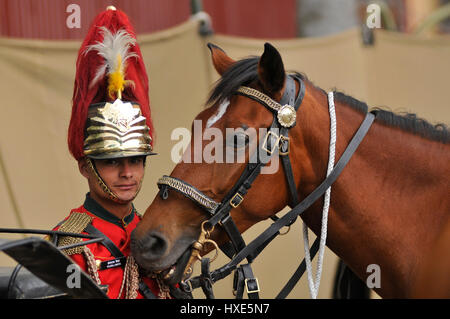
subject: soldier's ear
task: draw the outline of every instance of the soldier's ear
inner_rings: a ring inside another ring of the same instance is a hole
[[[89,172],[89,168],[85,158],[83,158],[78,161],[78,167],[80,172],[84,177],[88,179],[90,175]]]

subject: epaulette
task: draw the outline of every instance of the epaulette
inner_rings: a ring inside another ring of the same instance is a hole
[[[86,226],[92,222],[93,217],[85,213],[76,212],[72,212],[68,218],[61,225],[58,230],[61,231],[80,234],[85,230]],[[81,242],[84,239],[73,237],[68,236],[64,236],[58,239],[57,246],[63,246]],[[78,254],[83,252],[83,246],[79,246],[78,247],[62,250],[68,255]]]

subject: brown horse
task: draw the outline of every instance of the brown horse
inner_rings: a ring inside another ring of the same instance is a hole
[[[362,280],[366,281],[368,265],[379,265],[381,282],[376,291],[382,297],[409,297],[418,271],[442,224],[450,214],[449,180],[450,172],[450,135],[445,125],[434,126],[410,114],[400,116],[387,111],[377,110],[373,125],[346,167],[332,187],[328,226],[327,246],[346,262]],[[257,101],[242,95],[236,95],[236,90],[243,85],[258,90],[278,102],[284,95],[286,75],[280,53],[267,43],[262,56],[235,61],[229,57],[218,47],[210,45],[214,67],[221,76],[208,102],[210,106],[197,115],[196,120],[201,120],[203,133],[209,126],[221,131],[225,137],[227,128],[242,129],[269,127],[273,118],[271,113]],[[191,246],[199,236],[201,223],[209,218],[197,204],[176,192],[172,192],[167,199],[157,196],[147,210],[142,221],[133,234],[132,251],[137,261],[143,268],[164,274],[168,282],[175,283],[180,280],[191,253]],[[326,93],[302,76],[305,87],[305,95],[296,115],[296,124],[290,130],[290,158],[298,196],[301,201],[325,179],[327,168],[330,120]],[[197,148],[204,150],[209,141],[199,140],[193,135],[183,161],[176,165],[171,175],[192,185],[215,201],[220,202],[240,176],[246,164],[214,161],[209,163],[193,160]],[[274,215],[290,203],[289,188],[281,166],[276,172],[258,176],[242,203],[231,211],[231,216],[241,234],[253,225]],[[336,91],[334,95],[337,123],[336,159],[339,159],[367,113],[367,105]],[[323,202],[318,200],[302,215],[302,219],[316,234],[320,234],[322,206]],[[229,239],[220,225],[211,233],[211,239],[220,245]],[[238,146],[223,142],[223,154],[237,151]],[[300,84],[295,80],[295,90],[299,92]],[[248,162],[251,147],[246,144]]]
[[[417,298],[443,298],[450,299],[450,217],[448,222],[443,226],[439,236],[433,246],[427,254],[421,268],[418,272],[417,280],[414,286],[412,297]]]

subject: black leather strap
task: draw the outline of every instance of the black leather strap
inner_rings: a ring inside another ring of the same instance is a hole
[[[306,263],[304,258],[294,273],[276,297],[276,299],[282,299],[286,298],[298,282],[303,275],[306,269]],[[311,260],[314,258],[317,253],[319,249],[320,239],[320,237],[317,237],[313,243],[313,244],[310,249],[310,252]]]
[[[149,287],[144,283],[146,282],[140,281],[139,284],[139,289],[144,297],[147,299],[157,299],[157,298],[153,293]]]
[[[238,251],[239,251],[245,247],[245,243],[240,233],[232,219],[230,215],[228,214],[221,222],[221,223],[227,234],[230,239],[234,249],[234,251],[233,255]]]
[[[245,264],[241,266],[243,274],[244,280],[244,285],[249,299],[258,299],[259,297],[259,293],[260,289],[259,284],[252,271],[250,264]]]
[[[231,241],[229,241],[219,246],[219,247],[224,254],[230,259],[235,255],[236,251]]]
[[[296,89],[294,80],[290,75],[286,76],[285,90],[283,95],[279,103],[282,105],[288,104],[294,107],[295,99],[295,89]]]
[[[91,224],[88,224],[85,229],[85,231],[89,234],[94,236],[103,238],[103,242],[102,243],[115,258],[118,258],[125,257],[118,247],[105,235]]]
[[[239,267],[235,270],[233,280],[233,294],[235,295],[236,299],[243,299],[244,287],[243,281],[244,283],[244,277],[243,272],[241,267]]]
[[[288,155],[282,155],[280,156],[282,163],[283,167],[290,196],[290,206],[293,207],[297,204],[299,203],[298,192],[297,194],[297,189],[291,163]]]
[[[244,292],[247,292],[248,298],[251,299],[259,299],[259,290],[260,292],[259,284],[256,278],[255,278],[252,270],[250,264],[244,264],[239,266],[235,271],[233,282],[233,289],[236,299],[242,299]]]
[[[210,268],[210,259],[208,258],[202,258],[201,263],[201,279],[200,284],[203,291],[207,299],[214,299],[214,294],[212,288],[213,282],[211,277]]]

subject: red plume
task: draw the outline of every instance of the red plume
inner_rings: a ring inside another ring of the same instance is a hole
[[[76,160],[80,160],[84,156],[83,149],[85,128],[89,105],[94,103],[111,101],[107,91],[108,84],[106,75],[103,79],[94,83],[92,81],[95,77],[98,69],[104,62],[104,58],[93,50],[86,50],[91,46],[103,41],[103,34],[100,27],[106,27],[110,32],[115,33],[119,30],[124,30],[134,38],[137,38],[135,32],[126,14],[119,10],[106,10],[98,15],[94,20],[79,50],[76,67],[76,73],[72,103],[72,111],[68,134],[68,142],[69,150]],[[150,129],[150,136],[153,138],[154,129],[152,124],[150,106],[148,94],[148,79],[140,48],[137,44],[129,48],[129,52],[137,56],[127,60],[127,64],[125,72],[125,79],[134,82],[134,85],[127,86],[122,93],[122,100],[139,102],[142,114],[147,119],[147,125]]]

